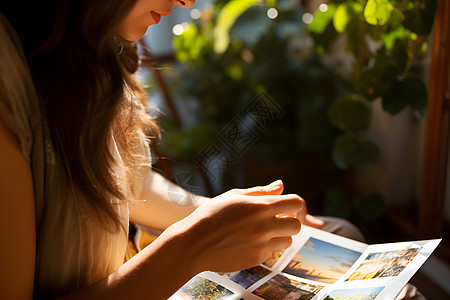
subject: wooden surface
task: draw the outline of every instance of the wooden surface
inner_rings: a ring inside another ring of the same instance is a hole
[[[425,148],[423,179],[423,185],[419,208],[418,233],[418,237],[423,238],[436,237],[442,235],[443,229],[444,214],[443,212],[447,169],[449,133],[449,110],[448,99],[446,99],[449,79],[450,45],[450,1],[446,0],[438,0],[438,6],[436,12],[434,27],[432,53],[432,59],[430,71],[429,94]]]

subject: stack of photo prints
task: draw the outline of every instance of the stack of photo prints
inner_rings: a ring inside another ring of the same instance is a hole
[[[409,280],[436,248],[442,239],[369,245],[303,225],[300,233],[294,237],[292,246],[284,251],[274,253],[269,259],[259,266],[237,272],[220,274],[212,272],[203,272],[194,277],[172,296],[168,300],[189,299],[217,299],[258,300],[262,299],[273,300],[307,300],[311,299],[315,300],[386,299],[394,299]]]

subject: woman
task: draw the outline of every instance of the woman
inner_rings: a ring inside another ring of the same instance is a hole
[[[174,5],[191,7],[194,0],[103,0],[55,1],[41,3],[3,2],[0,26],[0,180],[0,233],[2,237],[0,294],[0,299],[61,298],[106,298],[110,299],[137,298],[166,299],[195,274],[205,270],[230,271],[251,267],[264,261],[273,251],[287,248],[291,243],[291,236],[299,232],[300,222],[319,227],[322,223],[307,214],[303,200],[298,195],[281,195],[283,188],[280,180],[264,187],[232,190],[211,200],[202,198],[190,207],[182,208],[171,204],[167,191],[170,182],[150,171],[147,136],[158,136],[157,126],[145,113],[139,100],[143,93],[131,74],[137,69],[137,57],[126,41],[135,41],[143,36],[148,26],[157,23],[162,15],[169,14]],[[124,264],[129,221],[166,230],[152,243]]]
[[[138,65],[136,53],[128,42],[140,39],[150,25],[158,23],[162,15],[168,15],[174,5],[191,7],[194,0],[100,0],[60,1],[54,0],[41,3],[2,2],[0,18],[0,154],[0,235],[3,241],[0,250],[0,299],[61,298],[126,299],[131,298],[166,299],[193,276],[203,270],[230,271],[247,268],[263,262],[273,251],[287,248],[291,243],[291,236],[299,232],[301,223],[360,239],[361,235],[351,225],[326,219],[326,223],[307,214],[304,200],[296,195],[281,195],[284,186],[279,180],[267,186],[231,190],[213,199],[197,196],[180,189],[180,197],[195,199],[190,207],[178,207],[170,202],[168,190],[174,190],[173,184],[150,170],[147,136],[158,136],[157,126],[145,113],[138,99],[143,96],[142,90],[133,77]],[[129,221],[164,230],[157,239],[124,264]]]

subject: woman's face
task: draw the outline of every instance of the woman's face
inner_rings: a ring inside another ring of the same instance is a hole
[[[177,5],[188,8],[192,7],[196,0],[137,0],[133,8],[121,23],[119,24],[117,32],[125,39],[131,41],[136,41],[143,37],[148,27],[159,22],[162,16],[169,15],[173,7]]]

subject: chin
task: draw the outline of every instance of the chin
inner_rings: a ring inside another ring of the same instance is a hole
[[[119,35],[126,40],[133,42],[137,41],[144,37],[148,27],[144,29],[146,30],[135,30],[137,31],[123,33],[119,32]]]

